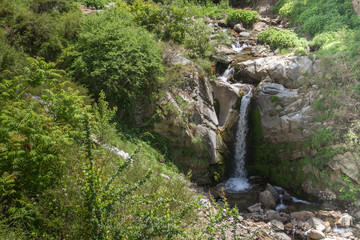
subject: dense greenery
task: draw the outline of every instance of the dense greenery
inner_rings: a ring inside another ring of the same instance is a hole
[[[81,12],[71,0],[39,0],[23,1],[19,0],[11,1],[6,0],[1,2],[0,7],[0,23],[1,29],[0,34],[5,35],[7,43],[16,48],[23,51],[32,56],[41,56],[48,60],[55,60],[62,50],[70,42],[75,40]]]
[[[307,43],[306,39],[299,38],[295,32],[291,30],[283,29],[282,30],[278,30],[274,28],[270,28],[258,34],[258,40],[259,42],[269,44],[272,49],[284,49],[298,47],[304,47],[308,44]]]
[[[141,104],[153,102],[161,85],[163,69],[161,57],[161,50],[156,43],[152,35],[143,29],[135,27],[131,20],[131,16],[120,10],[118,11],[112,11],[86,17],[82,22],[77,43],[68,50],[64,55],[64,62],[70,62],[69,67],[72,76],[78,81],[86,85],[95,96],[102,90],[106,95],[110,102],[117,105],[120,111],[124,112],[130,120],[137,104]]]
[[[224,229],[228,228],[235,235],[239,213],[236,209],[222,208],[215,204],[216,211],[202,207],[193,191],[189,190],[190,183],[179,171],[177,167],[184,171],[191,169],[208,172],[210,167],[205,145],[186,111],[191,111],[190,104],[179,97],[174,97],[179,107],[175,109],[164,93],[179,94],[175,89],[190,87],[192,83],[184,82],[183,73],[199,72],[199,78],[213,77],[213,64],[209,59],[219,44],[228,44],[231,39],[226,33],[214,32],[204,17],[222,19],[223,23],[232,25],[240,22],[249,27],[259,19],[257,12],[230,8],[227,0],[215,5],[212,1],[170,1],[118,0],[115,7],[106,8],[107,0],[2,0],[0,7],[0,239],[205,239],[224,238]],[[348,1],[309,1],[283,0],[278,3],[279,12],[300,26],[301,33],[315,36],[310,44],[313,50],[320,49],[322,71],[307,83],[320,85],[321,93],[314,106],[319,115],[314,119],[319,122],[328,121],[330,126],[314,130],[314,136],[304,143],[304,149],[317,150],[318,156],[283,164],[276,153],[280,151],[291,152],[293,144],[275,146],[264,143],[260,130],[259,113],[254,112],[253,123],[254,169],[278,183],[288,183],[288,187],[297,188],[305,177],[302,173],[303,166],[314,166],[325,182],[325,162],[336,154],[343,152],[343,147],[333,150],[329,145],[343,139],[352,151],[358,151],[360,128],[358,109],[360,87],[358,80],[360,67],[358,58],[360,33],[358,19],[354,15]],[[130,125],[135,124],[134,113],[144,118],[140,122],[152,123],[160,118],[172,119],[175,126],[187,130],[193,137],[188,147],[174,146],[168,140],[142,129],[129,129]],[[298,53],[303,55],[307,42],[291,31],[270,29],[259,34],[259,40],[270,45],[273,49],[298,47]],[[342,200],[355,200],[359,192],[351,179],[342,176],[344,183],[340,187]],[[183,55],[195,64],[173,66],[170,59],[180,52],[187,52]],[[83,14],[79,8],[81,4],[93,8],[92,14]],[[225,169],[220,166],[215,175],[219,180]],[[351,123],[348,128],[335,128],[346,123]],[[279,99],[273,98],[273,103],[280,105]],[[289,177],[288,168],[295,169]]]
[[[229,25],[233,25],[238,23],[242,23],[249,26],[258,20],[260,16],[259,15],[256,11],[242,10],[230,10],[232,11],[228,11],[227,20],[227,22]]]

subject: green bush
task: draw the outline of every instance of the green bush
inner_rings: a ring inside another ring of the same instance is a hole
[[[312,49],[317,50],[321,48],[323,46],[330,43],[335,41],[338,37],[336,33],[334,32],[326,32],[318,34],[317,34],[309,44]]]
[[[130,22],[131,18],[125,13],[121,11],[112,11],[86,17],[83,22],[81,28],[78,42],[74,45],[73,50],[64,55],[65,63],[71,64],[69,68],[73,77],[88,87],[91,93],[97,96],[102,90],[106,95],[108,100],[113,104],[117,105],[120,110],[125,113],[127,118],[131,120],[134,109],[138,103],[146,103],[148,107],[156,97],[162,82],[163,67],[161,56],[161,49],[157,44],[153,36],[144,29],[136,26]]]
[[[74,31],[77,29],[74,24],[67,27],[68,21],[64,21],[63,16],[71,13],[72,18],[76,18],[81,15],[81,11],[74,7],[69,1],[63,0],[57,0],[51,1],[49,0],[33,1],[27,3],[20,1],[21,2],[6,0],[0,4],[0,23],[2,28],[6,29],[6,42],[17,49],[22,51],[34,57],[39,56],[43,57],[47,60],[51,60],[55,61],[57,57],[61,52],[64,46],[75,37]],[[72,39],[65,39],[66,34],[61,34],[59,30],[70,30],[71,27]]]
[[[112,1],[110,0],[80,0],[81,3],[86,4],[84,5],[90,8],[92,8],[92,7],[97,9],[101,9],[105,7],[105,5],[109,3],[110,2]]]
[[[186,30],[185,38],[184,40],[184,44],[189,50],[188,54],[192,58],[196,58],[209,57],[214,50],[215,50],[215,46],[212,44],[211,40],[211,36],[210,36],[212,32],[209,26],[204,23],[203,21],[199,20],[189,26]]]
[[[234,25],[238,23],[242,23],[248,25],[250,25],[257,21],[259,18],[260,17],[257,11],[241,10],[232,10],[227,12],[227,23],[230,25]]]
[[[307,41],[305,39],[299,38],[295,32],[294,31],[285,29],[281,30],[277,30],[273,28],[270,28],[258,34],[258,38],[259,42],[269,44],[272,49],[283,49],[295,47],[303,47],[307,45]]]
[[[353,9],[352,2],[348,0],[342,1],[335,0],[323,1],[312,0],[308,1],[298,0],[284,0],[278,2],[277,7],[280,15],[287,17],[294,23],[300,25],[300,30],[305,33],[313,36],[319,33],[328,31],[333,32],[343,27],[356,28],[360,26],[360,21]]]

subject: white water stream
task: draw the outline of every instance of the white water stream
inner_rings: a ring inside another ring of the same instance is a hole
[[[241,53],[244,48],[248,47],[248,45],[246,44],[241,45],[239,42],[234,42],[236,43],[231,44],[232,50],[236,52],[237,53]]]
[[[226,82],[229,77],[234,74],[234,68],[229,65],[229,66],[224,72],[221,76],[217,77],[217,79],[221,81],[225,81]]]
[[[245,167],[246,147],[246,139],[248,131],[248,113],[252,95],[251,86],[248,94],[242,97],[240,109],[235,142],[235,153],[234,157],[235,163],[235,170],[232,178],[228,179],[225,185],[226,189],[233,192],[237,192],[245,190],[250,188],[250,185],[246,176],[247,175]]]

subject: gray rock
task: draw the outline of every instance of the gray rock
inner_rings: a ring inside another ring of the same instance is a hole
[[[218,82],[213,82],[212,87],[213,85],[213,97],[219,102],[220,108],[219,117],[218,115],[219,126],[225,126],[227,122],[231,117],[233,110],[237,110],[236,105],[239,100],[240,96],[240,88],[231,84],[227,82],[221,81],[216,81]]]
[[[263,206],[267,209],[275,209],[276,205],[276,201],[274,197],[270,191],[266,190],[259,194],[259,201],[262,205]]]
[[[264,22],[256,22],[258,23],[254,24],[253,29],[255,31],[260,32],[269,28],[269,25]]]
[[[318,231],[323,232],[325,230],[325,226],[323,221],[321,219],[314,217],[313,217],[309,219],[309,223],[311,226],[313,228]]]
[[[315,229],[311,229],[304,234],[306,235],[310,238],[316,240],[322,239],[325,238],[325,234],[320,231],[314,230]]]
[[[265,215],[265,219],[268,221],[274,220],[274,219],[283,223],[288,220],[286,217],[280,216],[279,212],[274,210],[273,210],[270,209],[266,211]]]
[[[277,144],[292,142],[301,142],[308,134],[304,130],[309,128],[314,115],[314,111],[309,100],[313,98],[310,95],[315,93],[311,90],[306,93],[302,94],[296,89],[293,90],[285,88],[283,85],[275,83],[263,82],[258,87],[258,91],[255,97],[255,101],[260,111],[261,119],[261,127],[263,134],[265,140],[270,143]],[[298,155],[296,151],[292,151],[293,158],[297,158],[301,157],[303,153],[300,151]]]
[[[275,198],[276,202],[280,202],[278,201],[280,200],[278,192],[276,190],[271,184],[267,183],[267,185],[266,190],[270,191],[274,198]]]
[[[234,26],[234,30],[239,33],[245,31],[246,31],[246,30],[241,23],[239,23]]]
[[[353,222],[353,220],[352,216],[346,213],[342,215],[338,221],[338,224],[342,227],[346,227],[346,228],[351,226]]]
[[[261,203],[257,203],[247,208],[247,210],[251,213],[257,212],[261,212],[263,211],[261,207]]]
[[[337,154],[333,159],[333,160],[329,165],[334,171],[339,170],[339,169],[350,178],[359,184],[360,184],[360,178],[358,177],[360,174],[360,159],[359,155],[355,152],[347,152],[343,154]]]
[[[313,73],[312,61],[306,56],[293,56],[283,55],[281,56],[274,56],[245,61],[239,63],[235,65],[239,73],[236,77],[245,81],[245,80],[252,83],[257,83],[269,77],[271,80],[281,84],[288,88],[293,88],[297,87],[302,78],[304,73]]]
[[[281,222],[276,220],[272,220],[270,223],[272,229],[276,231],[284,231],[284,224]]]
[[[251,36],[251,33],[247,32],[241,32],[240,34],[239,32],[239,37],[242,37],[247,38]]]
[[[224,64],[228,65],[229,64],[233,61],[232,58],[226,55],[222,54],[214,54],[216,55],[212,55],[211,57],[214,61]]]
[[[299,212],[294,212],[290,213],[290,215],[291,217],[296,219],[298,220],[305,221],[311,218],[315,217],[314,213],[307,211],[297,211]]]
[[[275,240],[291,240],[291,238],[287,235],[284,233],[279,232],[275,234],[274,237]]]

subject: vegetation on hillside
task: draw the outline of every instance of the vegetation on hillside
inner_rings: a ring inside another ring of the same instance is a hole
[[[295,33],[307,37],[311,52],[309,57],[318,64],[316,73],[310,76],[305,76],[303,87],[317,85],[320,90],[316,101],[312,103],[317,114],[313,120],[319,124],[313,129],[308,129],[313,132],[313,136],[303,142],[301,147],[288,144],[281,146],[277,146],[263,142],[258,123],[258,116],[254,115],[254,134],[253,143],[255,147],[252,151],[256,164],[252,167],[278,184],[286,184],[293,189],[299,189],[305,178],[303,173],[304,169],[311,173],[309,177],[313,185],[321,189],[327,188],[337,192],[341,200],[357,205],[357,201],[360,197],[360,192],[357,183],[344,175],[336,182],[329,180],[329,173],[333,171],[329,168],[329,162],[338,154],[349,152],[360,153],[359,138],[360,134],[359,123],[359,71],[360,67],[359,62],[360,47],[359,43],[360,31],[360,19],[355,13],[352,7],[352,2],[347,0],[341,1],[334,0],[326,1],[280,0],[276,7],[281,16],[290,21],[290,25],[294,27],[295,31],[269,29],[259,34],[259,40],[268,44],[274,49],[283,48],[305,46],[306,41],[301,45]],[[309,151],[316,152],[315,156],[310,155],[298,161],[293,161],[289,155],[289,161],[279,161],[279,153],[286,157],[286,153],[290,152],[296,147],[305,153]],[[285,174],[288,169],[294,169],[290,178]]]
[[[249,27],[260,18],[254,11],[232,9],[226,0],[216,4],[210,1],[171,1],[117,0],[115,6],[107,8],[108,0],[2,0],[0,7],[0,239],[211,239],[221,231],[217,229],[225,218],[232,218],[235,225],[239,214],[236,209],[218,208],[215,214],[209,213],[207,220],[199,213],[204,210],[193,192],[189,190],[189,183],[172,163],[171,152],[175,149],[167,141],[142,129],[133,130],[128,126],[135,125],[134,111],[144,111],[149,124],[156,120],[157,115],[168,117],[176,112],[168,106],[156,110],[156,104],[163,99],[166,91],[182,84],[177,75],[185,69],[170,66],[161,56],[165,51],[162,46],[180,46],[188,51],[186,56],[198,66],[200,73],[213,77],[211,57],[219,43],[228,44],[230,37],[225,33],[214,33],[204,21],[204,17],[223,19],[226,24],[232,25],[240,21]],[[308,144],[318,151],[328,143],[332,131],[351,146],[351,150],[358,151],[360,128],[358,108],[360,87],[358,80],[359,72],[359,23],[350,8],[349,1],[311,1],[283,0],[278,3],[279,12],[301,26],[301,33],[314,37],[309,46],[320,51],[324,70],[311,80],[323,89],[316,107],[319,112],[318,120],[332,122],[334,127],[317,132]],[[260,34],[260,40],[270,44],[272,48],[304,47],[308,44],[292,31],[270,29]],[[197,157],[196,151],[204,151],[202,140],[196,135],[192,142],[194,149],[181,149],[179,158]],[[352,182],[344,177],[344,199],[352,199],[357,193]],[[79,8],[80,4],[94,8],[93,14],[83,14]],[[198,158],[187,165],[200,166],[209,163],[203,158]],[[321,156],[328,159],[327,147]],[[187,120],[177,116],[182,125]],[[334,128],[346,123],[347,127]],[[318,166],[324,167],[319,159]]]
[[[209,30],[202,20],[194,20],[189,17],[220,16],[229,7],[227,3],[218,5],[207,3],[203,5],[181,1],[157,3],[150,1],[117,1],[117,7],[85,16],[79,9],[80,4],[97,9],[104,8],[109,1],[101,0],[87,0],[76,2],[69,0],[41,0],[19,1],[5,0],[0,3],[0,222],[0,239],[148,239],[206,239],[218,234],[217,226],[226,218],[238,216],[237,209],[220,209],[204,221],[199,221],[198,213],[204,210],[193,192],[189,190],[190,184],[169,160],[171,150],[168,144],[157,144],[163,140],[143,130],[132,131],[128,126],[133,123],[133,111],[142,104],[154,111],[153,107],[166,89],[171,88],[178,83],[164,81],[164,76],[170,76],[176,70],[164,70],[161,54],[163,44],[157,40],[175,41],[182,44],[190,50],[189,57],[196,61],[205,61],[213,52],[219,38],[210,38]]]

